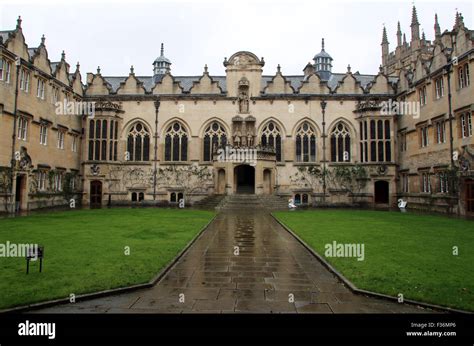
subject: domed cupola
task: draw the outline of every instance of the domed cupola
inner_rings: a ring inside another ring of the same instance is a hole
[[[170,69],[171,61],[164,56],[164,46],[162,42],[161,44],[161,54],[158,58],[157,57],[153,63],[154,69],[154,75],[163,75],[170,71]]]
[[[333,58],[325,51],[325,47],[324,38],[322,38],[322,47],[321,52],[315,55],[313,59],[315,63],[313,65],[316,73],[320,74],[321,79],[328,79],[331,72],[332,66],[332,62]]]

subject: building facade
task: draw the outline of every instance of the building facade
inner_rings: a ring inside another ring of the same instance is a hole
[[[63,54],[59,62],[49,61],[44,36],[38,48],[28,48],[23,37],[20,18],[15,30],[0,32],[0,192],[4,209],[32,209],[79,202],[85,205],[117,205],[135,203],[150,205],[174,203],[182,199],[191,203],[209,196],[248,193],[293,198],[297,204],[336,205],[396,206],[399,199],[407,200],[409,206],[465,214],[474,212],[474,191],[471,166],[474,150],[472,119],[474,94],[469,71],[473,69],[473,31],[465,28],[461,14],[456,14],[456,22],[452,30],[441,33],[438,24],[435,28],[435,39],[432,43],[419,34],[419,23],[413,7],[411,43],[407,43],[399,27],[397,49],[391,53],[385,28],[382,43],[382,64],[377,76],[352,72],[349,65],[345,73],[332,73],[332,57],[326,51],[323,39],[321,50],[304,68],[302,75],[284,75],[279,65],[274,75],[263,75],[264,59],[244,50],[224,59],[225,76],[210,75],[206,65],[199,76],[174,76],[162,44],[160,56],[153,61],[153,75],[136,76],[132,65],[128,76],[104,76],[99,68],[82,82],[78,63],[73,73]]]

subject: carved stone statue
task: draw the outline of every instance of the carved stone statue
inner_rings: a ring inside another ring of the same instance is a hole
[[[234,145],[239,146],[240,146],[241,140],[241,132],[237,130],[237,131],[234,132]]]
[[[253,135],[249,130],[247,133],[247,145],[250,147],[254,146],[253,145]]]
[[[248,113],[249,111],[249,102],[247,93],[245,91],[241,91],[239,95],[239,112],[242,113]]]

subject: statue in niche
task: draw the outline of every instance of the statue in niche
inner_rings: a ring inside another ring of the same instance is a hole
[[[247,131],[247,145],[250,147],[254,146],[253,145],[253,135],[251,131],[249,131],[251,130]]]
[[[239,112],[242,113],[248,113],[249,111],[249,104],[248,95],[246,91],[245,90],[241,90],[239,94]]]
[[[234,133],[234,145],[239,146],[240,146],[241,142],[241,132],[238,130],[237,129]]]
[[[243,147],[246,147],[247,145],[247,140],[246,136],[242,136],[241,141]]]

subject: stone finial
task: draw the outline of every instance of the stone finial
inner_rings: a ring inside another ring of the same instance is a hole
[[[99,65],[97,68],[97,74],[100,75],[101,74],[101,70]]]
[[[350,63],[347,67],[347,73],[351,73],[351,68]]]
[[[18,16],[17,23],[16,29],[17,27],[17,29],[21,29],[21,25],[22,21],[21,16]]]
[[[164,45],[165,44],[161,43],[161,47],[160,54],[162,56],[164,56]]]
[[[76,71],[79,71],[80,69],[80,64],[81,63],[77,62],[76,67]]]
[[[323,37],[322,39],[322,44],[321,42],[322,51],[326,50],[325,49],[325,42]]]
[[[45,45],[45,35],[43,34],[41,38],[41,45]]]
[[[134,67],[135,66],[131,65],[130,70],[130,74],[133,75],[134,75]]]
[[[65,61],[66,57],[65,52],[63,49],[61,56],[61,60],[64,61]]]
[[[281,73],[281,68],[280,64],[278,64],[277,69],[277,73]]]
[[[208,68],[207,64],[205,64],[204,69],[204,74],[208,74]]]

